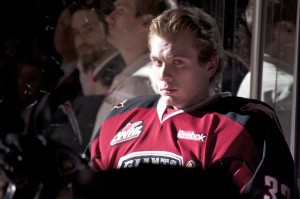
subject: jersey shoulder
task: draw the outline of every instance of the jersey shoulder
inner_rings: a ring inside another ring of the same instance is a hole
[[[233,120],[242,124],[254,141],[261,156],[261,161],[254,174],[254,176],[247,185],[244,191],[245,198],[257,198],[257,196],[270,195],[274,190],[278,190],[277,194],[283,196],[285,193],[279,191],[281,187],[285,186],[287,191],[292,194],[294,191],[293,173],[294,169],[293,159],[291,153],[283,135],[283,132],[275,111],[271,106],[259,100],[239,97],[225,97],[215,104],[220,113],[229,117]],[[270,181],[272,183],[277,183],[278,187],[269,188],[267,183]]]
[[[249,114],[259,114],[266,115],[270,116],[275,114],[276,115],[274,110],[271,106],[264,102],[256,99],[245,98],[241,97],[233,96],[227,96],[229,97],[224,97],[220,100],[216,102],[217,106],[220,111],[234,111],[240,113],[245,112]]]
[[[134,109],[145,108],[156,108],[158,102],[161,95],[155,94],[151,95],[145,95],[132,98],[125,100],[122,102],[113,107],[112,111],[111,112],[108,117],[108,118],[113,117],[120,114],[127,112]]]

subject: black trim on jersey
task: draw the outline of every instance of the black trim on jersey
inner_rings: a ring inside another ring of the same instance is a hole
[[[158,94],[154,94],[156,95],[145,95],[136,97],[126,100],[115,106],[111,112],[108,116],[107,119],[109,118],[117,115],[131,110],[135,108],[156,108],[157,106],[157,104],[160,98],[160,95]]]

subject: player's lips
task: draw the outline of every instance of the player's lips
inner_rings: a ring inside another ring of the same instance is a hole
[[[177,89],[171,88],[162,88],[159,90],[163,93],[167,94],[172,93],[176,91],[177,91]]]

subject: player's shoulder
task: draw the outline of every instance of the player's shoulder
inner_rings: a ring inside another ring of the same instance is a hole
[[[109,116],[110,117],[126,112],[134,109],[145,108],[156,108],[160,95],[158,94],[155,94],[151,95],[145,95],[139,96],[125,100],[118,104],[114,106]]]
[[[220,110],[224,110],[233,111],[239,113],[253,115],[264,115],[273,118],[277,117],[276,116],[274,109],[268,104],[260,100],[256,99],[247,98],[235,96],[227,96],[229,97],[224,97],[220,100],[217,103]]]

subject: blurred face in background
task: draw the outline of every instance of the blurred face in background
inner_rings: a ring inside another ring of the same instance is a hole
[[[115,8],[106,18],[109,28],[108,37],[108,41],[112,44],[117,48],[120,48],[128,46],[138,38],[140,38],[141,28],[143,21],[142,17],[136,17],[136,5],[135,0],[118,0],[116,1],[115,2]]]
[[[106,49],[106,37],[105,33],[104,24],[100,20],[96,12],[92,10],[78,10],[73,14],[72,21],[72,26],[74,34],[75,40],[75,44],[78,56],[83,66],[84,65],[89,65],[95,63],[103,54]]]
[[[296,37],[296,25],[290,21],[280,21],[275,24],[275,26],[273,32],[273,40],[271,44],[273,50],[271,53],[271,55],[278,58],[284,62],[288,63],[283,65],[280,64],[276,65],[286,72],[293,74],[294,72],[294,64],[293,66],[294,60],[295,51]]]
[[[59,54],[62,56],[72,56],[76,55],[76,51],[75,49],[73,33],[71,25],[71,17],[70,13],[68,9],[65,9],[60,15],[57,22],[54,35],[54,45],[57,52]]]

